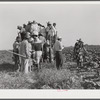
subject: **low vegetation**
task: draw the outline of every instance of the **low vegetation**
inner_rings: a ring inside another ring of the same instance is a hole
[[[63,67],[59,70],[57,70],[55,66],[55,62],[53,63],[45,63],[41,64],[41,69],[37,72],[38,71],[34,71],[30,73],[27,75],[16,71],[14,67],[14,62],[13,64],[12,57],[13,55],[5,51],[0,51],[0,89],[85,89],[84,86],[89,86],[85,83],[87,85],[84,85],[84,82],[83,77],[87,75],[95,75],[96,78],[96,71],[92,70],[91,71],[89,70],[80,71],[76,69],[77,66],[75,62],[73,62],[73,47],[67,47],[63,50],[64,58],[64,63]],[[90,54],[99,54],[100,50],[100,46],[90,46],[86,45],[86,47],[89,52],[94,52]],[[86,87],[90,89],[91,89],[91,87]],[[90,86],[90,84],[88,85]]]

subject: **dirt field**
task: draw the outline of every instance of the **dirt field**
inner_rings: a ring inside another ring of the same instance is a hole
[[[67,52],[64,65],[63,66],[61,70],[57,70],[54,65],[54,63],[50,64],[51,63],[46,64],[42,64],[42,69],[39,70],[39,72],[34,71],[27,75],[23,74],[19,72],[16,72],[12,58],[13,55],[6,51],[0,51],[0,89],[98,89],[100,88],[99,86],[100,80],[95,70],[91,70],[91,71],[83,69],[84,70],[77,70],[76,68],[77,66],[75,62],[72,62],[72,60],[71,53],[68,53],[72,51],[73,50],[67,49],[63,52]],[[96,81],[97,79],[98,84],[94,82],[94,78]],[[88,77],[82,78],[87,75],[89,78]],[[93,78],[93,81],[90,80],[92,80]],[[88,79],[85,79],[86,78]]]

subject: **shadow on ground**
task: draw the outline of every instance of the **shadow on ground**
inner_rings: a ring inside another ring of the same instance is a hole
[[[10,71],[11,72],[16,70],[14,64],[8,63],[4,63],[0,64],[0,71],[8,71],[6,72]]]

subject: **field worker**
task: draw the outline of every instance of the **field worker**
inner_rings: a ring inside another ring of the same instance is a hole
[[[34,36],[34,43],[33,47],[35,51],[35,58],[36,62],[36,66],[39,70],[39,66],[42,55],[42,42],[38,37],[38,32],[35,31]]]
[[[25,27],[26,29],[26,24],[23,24],[23,27],[26,31]]]
[[[79,67],[83,67],[83,51],[81,47],[79,50],[79,53],[77,59],[77,69]]]
[[[17,36],[16,39],[16,40],[13,45],[13,52],[19,54],[20,45],[21,41],[21,38]],[[14,54],[13,56],[15,63],[15,69],[19,70],[20,66],[20,63],[19,56]]]
[[[24,34],[22,38],[23,41],[21,42],[20,49],[20,55],[22,55],[21,58],[21,72],[28,73],[29,71],[28,72],[29,64],[29,60],[30,56],[29,47],[28,39],[30,38],[30,34],[28,32]],[[23,56],[23,57],[22,58],[22,56]]]
[[[29,56],[30,54],[29,58],[30,56],[29,61],[29,72],[33,71],[31,70],[32,68],[32,57],[31,59],[32,55],[32,44],[34,40],[31,36],[28,40],[29,44]]]
[[[42,42],[42,45],[45,45],[43,44],[47,41],[46,40],[42,33],[39,34],[39,38]]]
[[[74,50],[74,60],[78,60],[77,59],[79,53],[79,49],[80,47],[78,41],[75,43]]]
[[[33,33],[34,35],[34,31],[39,32],[39,27],[36,21],[33,21],[31,25],[31,30],[30,28],[31,35]]]
[[[31,21],[28,21],[28,23],[25,28],[26,32],[30,32],[31,28]]]
[[[51,26],[51,22],[47,22],[46,33],[46,40],[50,40],[49,37],[49,31]]]
[[[21,37],[20,31],[21,31],[22,26],[17,26],[17,30],[18,28],[17,32],[19,37]]]
[[[53,47],[54,43],[54,36],[55,32],[53,28],[53,26],[49,21],[48,23],[48,37],[47,37],[50,41],[51,47]]]
[[[22,39],[24,35],[25,31],[26,32],[25,28],[21,27],[23,26],[21,26],[16,27],[20,30],[19,34],[20,33],[19,35],[21,38]]]
[[[39,33],[42,33],[45,38],[46,38],[46,30],[45,26],[41,26],[43,27],[40,27],[40,29]]]
[[[83,43],[81,39],[77,40],[77,42],[75,43],[74,50],[74,59],[77,59],[79,52],[80,49],[83,48]]]
[[[24,27],[26,26],[22,27],[21,28],[20,33],[22,33],[26,31]]]
[[[39,34],[39,39],[41,40],[42,44],[42,53],[43,51],[43,45],[45,44],[46,40],[42,33]],[[43,52],[42,55],[41,61],[43,62]]]
[[[57,34],[56,23],[53,23],[53,25],[51,25],[52,31],[53,33],[52,34],[53,36]]]
[[[63,38],[59,37],[58,38],[55,43],[54,46],[54,50],[56,62],[56,66],[58,70],[60,67],[62,67],[63,63],[62,48],[63,50],[62,41],[61,43],[62,39]]]
[[[54,34],[57,34],[56,23],[53,23]]]
[[[53,23],[53,27],[51,28],[53,28],[54,36],[54,43],[55,43],[57,38],[57,34],[56,23]]]
[[[48,39],[45,44],[43,46],[43,62],[48,62],[49,60],[49,52],[50,44]]]

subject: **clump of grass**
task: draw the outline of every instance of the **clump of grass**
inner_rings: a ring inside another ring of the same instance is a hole
[[[77,81],[73,81],[72,78],[73,77],[75,76],[75,73],[70,73],[72,72],[66,69],[63,69],[59,70],[53,69],[43,68],[38,74],[39,81],[43,83],[45,86],[45,84],[52,87],[53,88],[58,89],[56,88],[64,89],[68,89],[72,87],[73,89],[74,87],[74,86],[78,86],[78,85],[74,85],[74,83],[77,84],[79,84],[79,81],[75,80]],[[73,87],[72,86],[73,84]]]
[[[34,78],[34,74],[32,75],[31,76],[31,77],[27,75],[20,73],[14,72],[10,73],[12,72],[8,73],[3,73],[5,72],[2,73],[1,71],[0,76],[0,89],[29,89],[30,85],[33,84],[29,81],[29,77],[30,79],[32,77],[34,80],[33,76]]]

